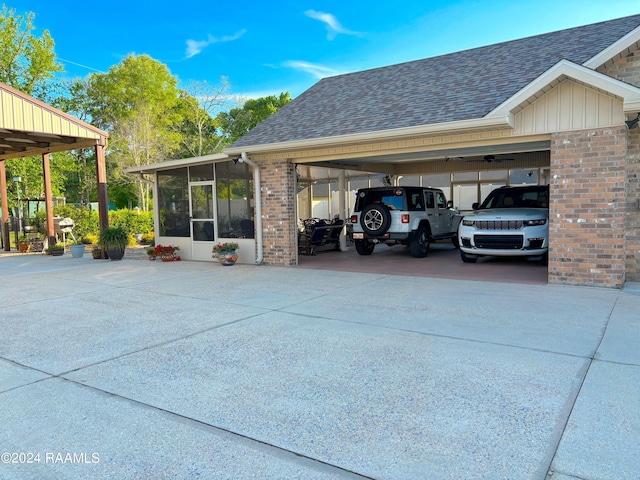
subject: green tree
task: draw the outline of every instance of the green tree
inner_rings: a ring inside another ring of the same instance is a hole
[[[179,148],[183,135],[173,127],[182,121],[180,106],[180,92],[177,87],[177,79],[171,74],[166,66],[146,55],[130,55],[117,65],[113,66],[106,74],[92,74],[88,82],[87,93],[90,103],[88,110],[92,123],[109,132],[110,136],[108,157],[109,197],[117,200],[117,206],[126,206],[137,201],[145,210],[149,208],[149,185],[140,177],[131,177],[123,174],[123,169],[130,166],[141,166],[170,159]],[[138,192],[128,199],[126,192]]]
[[[95,153],[94,149],[79,149],[67,153],[76,164],[76,168],[70,172],[65,185],[66,196],[68,200],[77,203],[87,204],[93,200],[97,200]],[[52,105],[85,122],[90,122],[90,109],[92,104],[88,94],[88,80],[76,78],[74,79],[63,79],[60,83],[60,88],[64,92],[52,101]]]
[[[46,99],[48,82],[52,79],[55,73],[63,70],[62,65],[57,62],[54,50],[54,42],[47,29],[43,31],[39,38],[32,33],[35,29],[33,22],[35,15],[32,11],[24,14],[16,14],[16,10],[10,8],[3,4],[0,14],[0,81],[37,98]]]
[[[93,124],[107,131],[112,130],[116,123],[131,117],[141,108],[147,108],[151,114],[157,117],[157,125],[167,127],[180,121],[180,114],[177,108],[179,99],[179,91],[177,87],[177,78],[172,75],[165,64],[161,63],[147,55],[130,55],[118,64],[110,68],[109,72],[90,75],[87,93],[92,102],[89,111]]]
[[[227,146],[244,135],[250,130],[291,101],[291,97],[288,92],[284,92],[277,96],[273,95],[256,99],[251,99],[246,101],[241,108],[234,108],[227,112],[221,112],[216,119],[225,141],[223,146]]]
[[[33,23],[35,16],[31,11],[21,14],[3,4],[0,13],[0,81],[22,92],[45,100],[52,85],[51,80],[56,72],[62,71],[62,67],[56,60],[53,41],[48,31],[44,30],[39,38],[34,35],[35,27]],[[11,209],[15,209],[19,190],[21,198],[42,196],[44,190],[43,183],[41,158],[31,156],[30,158],[9,160],[5,161],[8,179],[19,175],[21,182],[8,182],[8,198]],[[59,194],[64,181],[61,173],[52,168],[52,187],[55,194]]]
[[[226,77],[221,77],[219,85],[211,84],[205,81],[200,82],[196,81],[189,82],[184,89],[180,97],[180,110],[182,114],[182,122],[176,126],[177,131],[181,132],[182,139],[180,157],[197,156],[219,152],[223,138],[218,133],[218,123],[216,117],[218,113],[233,106],[235,102],[228,94],[229,84]]]

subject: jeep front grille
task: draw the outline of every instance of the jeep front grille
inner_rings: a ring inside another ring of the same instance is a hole
[[[482,230],[515,230],[523,228],[523,220],[477,220],[474,222],[476,228]]]
[[[523,245],[523,235],[474,235],[474,241],[476,248],[483,249],[522,249]]]

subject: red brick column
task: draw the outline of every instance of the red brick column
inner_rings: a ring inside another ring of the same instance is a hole
[[[552,135],[551,148],[549,283],[583,285],[621,288],[625,280],[625,221],[627,134],[626,126],[610,128],[558,133]]]
[[[625,231],[626,241],[626,280],[631,281],[640,281],[640,127],[634,127],[629,132],[629,148],[627,160],[627,177],[626,179],[627,191]]]
[[[294,166],[290,160],[283,159],[275,161],[257,161],[261,168],[261,182],[263,233],[263,249],[264,263],[274,265],[282,265],[287,266],[296,264],[296,245],[297,225],[295,203],[296,188]]]

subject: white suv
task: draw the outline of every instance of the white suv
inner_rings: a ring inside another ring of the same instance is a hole
[[[370,255],[377,244],[384,243],[388,245],[401,244],[408,245],[413,256],[418,258],[426,257],[431,241],[450,238],[457,247],[457,229],[462,217],[447,200],[442,190],[430,188],[401,186],[395,187],[386,187],[366,188],[358,190],[354,212],[351,217],[354,243],[357,251],[360,255]]]
[[[474,213],[464,216],[458,231],[461,260],[473,264],[480,256],[524,256],[532,260],[545,261],[548,253],[549,225],[549,185],[540,185],[519,187],[502,187],[491,192],[481,205],[473,204]]]

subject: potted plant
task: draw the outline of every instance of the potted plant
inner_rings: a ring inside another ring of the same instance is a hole
[[[91,251],[93,259],[100,259],[104,258],[102,256],[103,252],[102,248],[98,246],[94,246]],[[105,252],[105,259],[108,259],[108,257]]]
[[[176,252],[180,249],[179,246],[165,245],[167,246],[159,245],[147,249],[147,254],[150,260],[154,260],[159,257],[163,261],[178,261],[182,259]]]
[[[26,235],[22,235],[19,237],[18,244],[18,248],[21,253],[28,253],[30,250],[30,244],[28,239]]]
[[[105,250],[108,257],[112,260],[120,260],[124,257],[125,248],[128,243],[128,234],[122,227],[106,227],[100,234],[99,243]]]
[[[78,243],[80,244],[74,244],[69,247],[71,253],[73,258],[82,258],[84,255],[86,249],[86,245],[82,243]]]
[[[212,249],[212,258],[218,259],[220,263],[224,266],[230,266],[235,264],[238,258],[236,251],[239,247],[238,243],[232,242],[217,243]]]
[[[55,256],[60,256],[64,254],[64,246],[62,243],[58,243],[53,245],[48,246],[45,250],[45,254]]]

